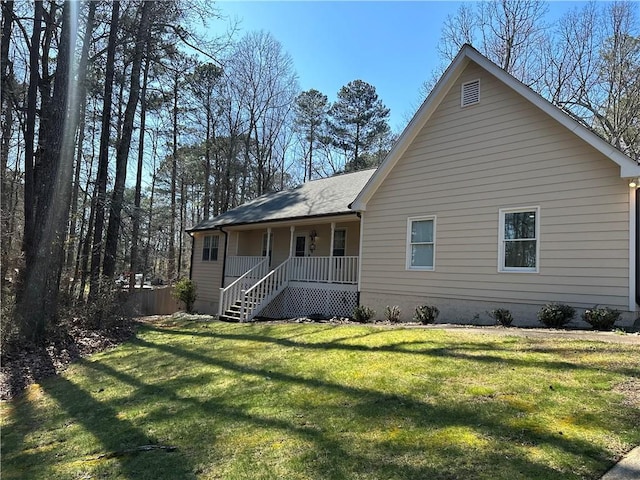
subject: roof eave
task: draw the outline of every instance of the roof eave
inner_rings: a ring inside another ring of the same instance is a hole
[[[218,230],[222,228],[226,228],[241,227],[253,225],[258,226],[264,224],[287,223],[295,223],[307,220],[335,217],[355,216],[357,212],[351,211],[343,211],[339,212],[335,212],[301,216],[284,218],[268,219],[263,219],[258,221],[242,222],[233,222],[204,227],[200,228],[194,227],[184,230],[188,233],[195,232],[200,232]]]

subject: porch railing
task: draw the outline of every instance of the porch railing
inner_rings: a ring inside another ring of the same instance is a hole
[[[265,306],[283,290],[288,285],[290,268],[289,265],[291,257],[273,270],[267,275],[247,290],[242,292],[242,296],[240,310],[240,321],[249,321]]]
[[[291,257],[267,274],[268,258],[265,259],[226,288],[221,289],[219,314],[232,316],[241,321],[250,321],[256,315],[288,285],[290,281],[327,283],[350,284],[357,284],[358,262],[358,257]]]
[[[227,258],[225,270],[225,275],[231,277],[239,277],[243,275],[265,260],[268,257],[258,256],[229,256]]]
[[[251,267],[242,274],[232,283],[226,287],[220,289],[219,315],[223,315],[242,296],[242,292],[248,289],[267,274],[269,266],[268,257],[228,257],[227,261],[232,258],[241,258],[245,259],[252,258],[258,258],[262,260]]]
[[[290,260],[290,281],[330,283],[356,284],[358,272],[358,256],[342,256],[340,257],[292,257]]]

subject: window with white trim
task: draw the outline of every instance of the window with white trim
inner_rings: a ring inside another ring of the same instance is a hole
[[[407,225],[407,240],[406,263],[406,268],[414,270],[434,270],[435,264],[435,216],[428,216],[426,217],[414,217],[408,218]]]
[[[346,244],[346,229],[335,229],[334,231],[333,254],[333,256],[345,256]]]
[[[499,271],[506,272],[538,272],[539,262],[539,242],[540,222],[539,207],[531,207],[504,209],[499,210]]]
[[[202,261],[217,261],[218,259],[219,235],[208,235],[203,238]]]

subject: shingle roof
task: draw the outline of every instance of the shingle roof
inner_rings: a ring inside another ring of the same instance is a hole
[[[202,221],[187,231],[209,230],[217,227],[267,222],[279,220],[296,219],[337,214],[354,213],[349,206],[376,170],[370,169],[311,181],[292,189],[264,195],[211,219]]]

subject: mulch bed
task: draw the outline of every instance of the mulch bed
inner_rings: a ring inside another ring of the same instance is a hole
[[[119,325],[103,330],[95,330],[74,326],[64,329],[60,329],[53,338],[48,338],[42,346],[24,346],[20,348],[11,348],[3,351],[0,360],[0,400],[8,400],[13,398],[30,385],[63,371],[70,363],[85,356],[111,348],[122,343],[131,337],[135,332],[135,322],[131,320],[123,320]]]

